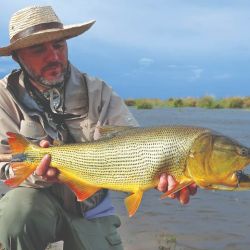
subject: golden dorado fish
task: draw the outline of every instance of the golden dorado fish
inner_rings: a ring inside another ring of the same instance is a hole
[[[140,204],[144,191],[157,186],[161,174],[166,173],[173,176],[178,183],[174,188],[162,195],[163,198],[195,182],[199,187],[207,189],[234,190],[245,190],[250,189],[250,178],[241,172],[250,162],[250,150],[234,140],[205,128],[186,126],[170,126],[150,128],[110,127],[99,127],[100,132],[105,138],[95,141],[42,148],[30,142],[24,137],[18,134],[8,132],[8,141],[13,153],[13,161],[21,160],[23,162],[12,162],[11,166],[16,176],[5,181],[7,185],[14,187],[20,185],[28,176],[32,174],[45,154],[50,154],[52,158],[51,165],[59,170],[58,179],[67,185],[76,194],[78,201],[83,201],[102,188],[132,193],[124,201],[130,217],[134,215]]]

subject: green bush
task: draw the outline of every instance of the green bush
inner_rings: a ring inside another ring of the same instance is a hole
[[[137,107],[136,105],[137,109],[152,109],[153,108],[153,104],[152,104],[148,102],[142,102],[138,104],[137,103]]]
[[[186,98],[184,98],[183,101],[183,106],[188,107],[196,107],[197,105],[197,99],[190,97]]]
[[[244,97],[244,108],[250,108],[250,97],[246,97],[245,99]]]
[[[183,107],[183,103],[182,99],[175,99],[173,103],[173,106],[176,107]]]
[[[213,108],[215,105],[215,101],[214,97],[210,96],[205,96],[199,99],[198,100],[197,106],[204,108]]]
[[[163,107],[191,107],[212,108],[216,109],[223,108],[250,108],[250,97],[244,97],[246,98],[238,97],[231,97],[219,99],[215,99],[214,97],[210,96],[203,96],[205,97],[197,98],[190,97],[184,98],[170,98],[165,100],[157,99],[159,98],[151,99],[146,98],[136,99],[129,99],[125,100],[125,103],[129,106],[134,106],[138,108],[139,109],[149,109]]]
[[[232,97],[229,105],[229,108],[242,108],[244,103],[242,99],[243,98],[234,97],[233,99]]]

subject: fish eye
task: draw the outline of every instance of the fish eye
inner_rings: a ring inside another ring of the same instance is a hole
[[[249,155],[249,149],[247,148],[241,148],[237,150],[238,152],[241,156],[245,156]]]

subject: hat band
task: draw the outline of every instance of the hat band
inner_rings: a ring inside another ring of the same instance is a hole
[[[36,25],[33,26],[25,29],[19,32],[13,36],[10,40],[11,44],[12,43],[21,38],[23,38],[33,34],[33,33],[48,29],[52,29],[57,28],[61,29],[63,28],[63,24],[58,22],[51,22],[49,23],[44,23]]]

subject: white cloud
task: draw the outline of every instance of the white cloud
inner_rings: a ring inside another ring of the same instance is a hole
[[[151,66],[154,62],[154,60],[153,59],[144,57],[143,59],[142,57],[139,61],[139,65],[143,67],[147,67]]]
[[[191,81],[195,81],[201,78],[202,74],[204,70],[200,68],[195,68],[197,69],[193,69],[191,70],[192,76],[190,78]]]

